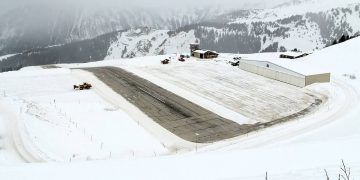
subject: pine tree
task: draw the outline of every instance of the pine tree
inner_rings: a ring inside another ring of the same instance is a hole
[[[337,44],[337,40],[334,40],[332,44],[332,45],[336,45]]]
[[[346,41],[346,39],[345,35],[342,35],[339,41],[339,43],[341,43],[345,41]]]

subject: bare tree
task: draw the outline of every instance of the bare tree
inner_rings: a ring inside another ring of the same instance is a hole
[[[339,174],[338,173],[338,178],[336,179],[341,180],[350,180],[351,176],[350,177],[351,173],[350,168],[347,168],[343,160],[342,161],[342,165],[340,167],[341,170]],[[328,173],[326,169],[324,169],[324,170],[326,177],[327,180],[330,180]]]
[[[326,169],[324,169],[327,180],[331,180],[330,179],[328,175],[328,173]]]
[[[339,180],[346,180],[350,180],[350,175],[351,173],[350,168],[347,168],[343,160],[342,161],[342,166],[340,166],[341,172],[340,174],[339,172]],[[340,178],[341,176],[341,179]]]

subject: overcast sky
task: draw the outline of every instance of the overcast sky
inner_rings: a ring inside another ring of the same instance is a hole
[[[101,5],[118,6],[122,6],[124,7],[129,6],[152,7],[167,7],[188,6],[195,3],[198,4],[210,5],[212,4],[221,5],[229,7],[233,7],[235,6],[239,8],[239,9],[244,8],[262,8],[271,7],[283,2],[289,1],[291,0],[0,0],[0,5],[1,9],[7,9],[15,7],[20,5],[37,3],[44,4],[52,4],[58,6],[63,4],[69,7],[69,4],[77,6],[90,6],[95,7]]]

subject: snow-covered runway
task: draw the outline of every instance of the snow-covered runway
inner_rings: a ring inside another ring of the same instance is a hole
[[[141,72],[143,77],[149,77],[153,76],[166,82],[176,86],[180,89],[188,91],[197,95],[215,102],[249,118],[253,123],[258,122],[267,122],[289,116],[306,108],[314,101],[316,97],[322,97],[318,93],[304,89],[299,88],[247,72],[235,67],[231,67],[223,63],[199,61],[201,62],[195,62],[191,62],[172,64],[165,66],[144,66],[137,69],[133,68],[133,72]]]
[[[321,68],[332,73],[332,82],[328,84],[315,84],[302,89],[290,87],[248,75],[222,62],[206,62],[192,61],[184,63],[172,61],[172,65],[164,67],[158,62],[162,57],[148,57],[131,60],[119,60],[77,65],[58,65],[65,68],[44,70],[40,68],[28,68],[20,71],[0,74],[0,167],[0,175],[9,179],[25,179],[29,177],[40,179],[139,179],[263,179],[266,171],[269,175],[269,179],[325,179],[324,168],[328,171],[331,178],[337,177],[342,158],[351,169],[353,177],[357,179],[360,175],[360,160],[358,154],[360,150],[360,98],[360,80],[347,76],[360,77],[360,72],[357,52],[360,42],[357,38],[336,46],[327,48],[303,59],[283,63],[296,63],[302,67]],[[74,91],[71,86],[93,78],[82,72],[80,77],[67,68],[95,67],[104,66],[119,66],[164,88],[196,103],[205,108],[229,118],[239,118],[239,124],[252,122],[247,118],[262,112],[255,108],[256,112],[251,115],[251,107],[242,106],[237,93],[250,96],[244,103],[264,106],[265,115],[256,120],[262,122],[272,118],[271,109],[263,105],[267,104],[277,112],[291,113],[291,109],[284,108],[287,104],[298,111],[309,105],[313,96],[324,98],[325,102],[314,111],[298,119],[257,131],[237,138],[197,147],[191,151],[172,152],[149,131],[141,125],[142,116],[129,116],[130,113],[138,113],[132,106],[128,106],[122,101],[112,101],[115,96],[102,87],[87,91]],[[47,161],[75,162],[70,164],[66,163],[37,163],[22,165],[3,166],[2,164],[13,164],[20,163],[29,159],[19,155],[13,143],[12,132],[16,132],[11,125],[15,118],[20,122],[19,130],[23,146],[31,156],[35,155]],[[256,93],[241,91],[241,87],[250,89]],[[243,115],[238,108],[243,108],[250,112]],[[347,57],[343,61],[339,61],[345,53]],[[258,83],[264,83],[266,87],[261,87]],[[246,86],[241,86],[240,80],[242,80]],[[112,161],[92,161],[110,159]],[[265,56],[278,56],[270,53]],[[265,98],[276,103],[266,102]]]
[[[316,111],[303,118],[285,124],[281,124],[265,130],[249,134],[248,136],[239,138],[231,141],[220,143],[203,148],[202,151],[236,151],[240,149],[248,149],[259,148],[279,144],[286,142],[290,142],[299,137],[316,132],[317,130],[330,125],[335,121],[341,119],[349,113],[353,111],[354,107],[359,107],[360,96],[354,88],[341,80],[334,79],[330,85],[316,86],[315,89],[328,95],[329,99]]]

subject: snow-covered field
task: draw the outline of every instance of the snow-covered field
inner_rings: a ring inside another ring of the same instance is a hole
[[[15,124],[12,131],[20,131],[20,136],[27,149],[33,153],[37,154],[37,161],[59,161],[64,162],[80,160],[105,159],[112,159],[135,156],[152,156],[168,152],[159,141],[151,136],[144,130],[122,110],[114,107],[102,99],[94,91],[74,91],[71,85],[81,83],[81,80],[77,79],[71,73],[69,69],[57,69],[45,70],[39,69],[31,70],[27,69],[26,71],[5,73],[0,75],[1,87],[1,111],[7,110],[10,115],[16,119],[8,120],[6,116],[2,118],[2,123],[9,122]],[[5,151],[10,147],[4,147],[0,152]],[[1,126],[2,130],[7,126]],[[28,159],[25,158],[26,161],[33,161]]]
[[[173,60],[170,65],[164,67],[158,62],[169,56],[145,57],[128,60],[111,60],[86,64],[64,65],[59,69],[26,68],[20,71],[0,74],[0,164],[14,164],[10,166],[0,165],[0,175],[6,179],[69,179],[264,179],[267,171],[269,179],[326,179],[324,168],[332,179],[337,179],[342,158],[351,170],[351,178],[360,179],[360,129],[360,105],[360,61],[358,61],[358,52],[360,45],[360,37],[341,44],[324,49],[304,58],[293,60],[280,60],[277,53],[245,55],[240,56],[255,59],[265,59],[289,67],[314,71],[327,71],[332,73],[331,84],[315,84],[302,89],[276,82],[266,84],[273,87],[280,86],[290,97],[301,100],[303,92],[311,92],[327,96],[328,100],[316,111],[300,119],[240,137],[200,147],[195,151],[169,154],[161,142],[143,128],[119,105],[115,107],[103,99],[94,91],[73,91],[72,85],[83,81],[68,69],[69,67],[118,66],[144,77],[148,73],[148,79],[197,103],[219,114],[229,114],[229,118],[239,118],[243,124],[247,121],[246,115],[226,102],[237,100],[232,87],[238,81],[232,81],[225,84],[220,83],[233,76],[253,77],[229,65],[225,62],[235,55],[224,55],[215,62],[192,61],[183,63]],[[227,94],[232,95],[228,99],[210,91],[211,88],[195,89],[203,79],[201,87],[207,86]],[[17,164],[22,161],[55,161],[62,163]],[[224,77],[216,83],[212,81],[215,77]],[[266,83],[266,80],[259,78],[256,82]],[[192,77],[194,85],[185,80]],[[81,161],[98,159],[103,161]],[[223,73],[213,74],[221,69]],[[251,82],[249,78],[245,80]]]

